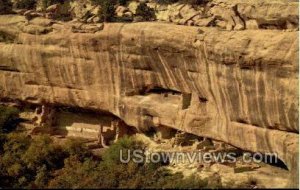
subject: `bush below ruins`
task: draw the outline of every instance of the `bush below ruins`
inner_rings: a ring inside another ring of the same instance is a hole
[[[96,156],[87,148],[82,140],[78,139],[68,139],[63,143],[55,143],[50,135],[39,135],[31,136],[21,131],[15,131],[8,133],[0,132],[0,187],[3,188],[97,188],[201,188],[206,186],[207,182],[201,180],[194,176],[184,179],[181,173],[172,174],[159,163],[157,164],[135,163],[131,161],[127,164],[120,162],[119,156],[120,150],[126,151],[136,149],[144,149],[145,145],[141,142],[134,140],[134,138],[125,136],[106,150],[102,156]],[[17,111],[14,109],[4,107],[0,107],[1,110],[0,115],[2,126],[9,125],[11,118],[16,117]]]

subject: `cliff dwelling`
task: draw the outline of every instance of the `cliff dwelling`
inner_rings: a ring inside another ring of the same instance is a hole
[[[98,0],[0,0],[0,188],[61,188],[74,189],[91,188],[136,189],[143,188],[147,189],[284,188],[299,188],[299,26],[299,1],[292,0]]]

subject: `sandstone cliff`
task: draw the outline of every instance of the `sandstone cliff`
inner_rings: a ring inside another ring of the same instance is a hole
[[[298,172],[298,106],[298,32],[294,30],[281,30],[277,27],[273,30],[258,29],[254,30],[229,31],[214,27],[184,26],[158,22],[122,23],[105,23],[104,26],[88,25],[81,26],[82,32],[73,32],[79,23],[71,22],[60,22],[37,18],[28,22],[23,16],[3,15],[0,20],[0,99],[5,100],[17,100],[37,104],[46,103],[109,112],[123,120],[126,124],[137,128],[141,131],[146,131],[152,128],[163,126],[177,129],[197,135],[223,141],[245,150],[267,153],[276,153],[286,164],[291,172],[291,181],[297,184]],[[253,18],[267,17],[266,12],[251,12]],[[276,18],[289,17],[280,15]],[[282,7],[290,6],[283,3]]]

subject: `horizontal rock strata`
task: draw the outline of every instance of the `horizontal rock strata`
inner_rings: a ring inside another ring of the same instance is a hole
[[[223,141],[239,148],[255,152],[276,153],[286,164],[291,172],[291,180],[296,186],[298,175],[298,67],[298,32],[286,32],[278,30],[261,30],[223,31],[216,28],[194,27],[160,23],[106,23],[103,28],[92,32],[74,32],[74,23],[53,22],[44,26],[34,23],[28,23],[22,16],[2,15],[0,19],[0,99],[18,100],[36,104],[46,103],[109,112],[122,119],[126,124],[137,128],[141,131],[146,131],[153,127],[170,127],[201,136]],[[31,25],[48,28],[47,32],[36,33],[23,31]]]

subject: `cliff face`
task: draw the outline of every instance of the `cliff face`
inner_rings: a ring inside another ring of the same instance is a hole
[[[39,104],[47,103],[109,112],[122,119],[125,123],[142,131],[146,131],[153,127],[163,126],[177,129],[197,135],[223,141],[245,150],[267,153],[276,153],[287,165],[294,181],[298,178],[298,93],[298,32],[278,30],[255,30],[227,31],[214,28],[186,26],[155,22],[135,23],[107,23],[103,26],[86,26],[80,34],[73,31],[77,24],[71,22],[65,23],[36,18],[27,23],[23,16],[2,15],[0,21],[0,98]],[[95,33],[89,33],[90,29],[96,28]]]

